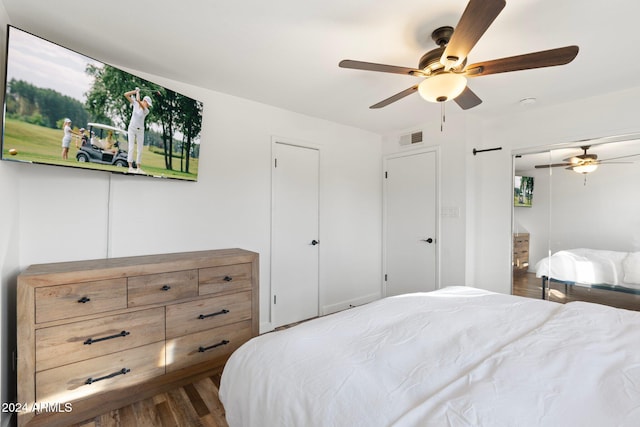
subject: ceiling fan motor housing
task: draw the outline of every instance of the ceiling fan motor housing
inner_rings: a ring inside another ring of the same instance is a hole
[[[444,26],[438,28],[432,32],[431,37],[438,46],[443,47],[447,45],[453,33],[454,28],[450,26]]]
[[[440,59],[445,49],[445,46],[443,46],[432,50],[424,54],[420,59],[419,63],[418,68],[425,71],[429,74],[433,73],[445,67],[441,64]]]
[[[454,27],[446,26],[437,29],[432,32],[431,37],[433,40],[439,47],[427,52],[421,57],[418,65],[418,69],[423,70],[428,75],[444,70],[444,64],[441,63],[441,59],[448,43],[453,33]],[[456,68],[463,69],[466,64],[466,57],[461,65]]]

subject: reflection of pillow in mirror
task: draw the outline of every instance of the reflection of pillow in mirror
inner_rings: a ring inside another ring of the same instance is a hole
[[[623,261],[624,278],[624,282],[632,284],[636,284],[640,285],[640,252],[634,252],[627,255]]]

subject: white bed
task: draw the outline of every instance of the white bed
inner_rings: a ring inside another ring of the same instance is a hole
[[[392,297],[304,323],[293,328],[256,337],[237,350],[228,361],[221,378],[220,395],[230,427],[249,426],[323,426],[570,426],[640,426],[640,313],[580,302],[563,304],[493,293],[467,287],[451,287],[434,292]]]
[[[635,293],[640,293],[640,252],[625,252],[584,248],[563,250],[541,260],[535,265],[536,277],[543,278],[543,295],[547,285],[546,281],[550,280],[572,285],[579,285]]]

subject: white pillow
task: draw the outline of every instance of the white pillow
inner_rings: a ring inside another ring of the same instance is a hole
[[[622,263],[623,267],[624,275],[624,282],[632,284],[640,285],[640,252],[634,252],[628,254],[624,259]]]

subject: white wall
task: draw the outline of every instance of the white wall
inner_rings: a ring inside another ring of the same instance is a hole
[[[202,101],[204,106],[198,183],[112,174],[47,166],[0,162],[0,184],[2,195],[0,214],[0,273],[2,277],[2,372],[3,378],[2,401],[8,401],[13,393],[8,383],[14,381],[8,357],[14,346],[15,321],[8,317],[14,313],[16,275],[20,270],[34,263],[52,262],[233,247],[245,248],[260,253],[260,329],[269,329],[270,301],[271,143],[273,136],[310,143],[320,148],[320,242],[321,306],[338,307],[349,301],[381,296],[381,139],[379,135],[150,75],[140,74],[145,78]]]

